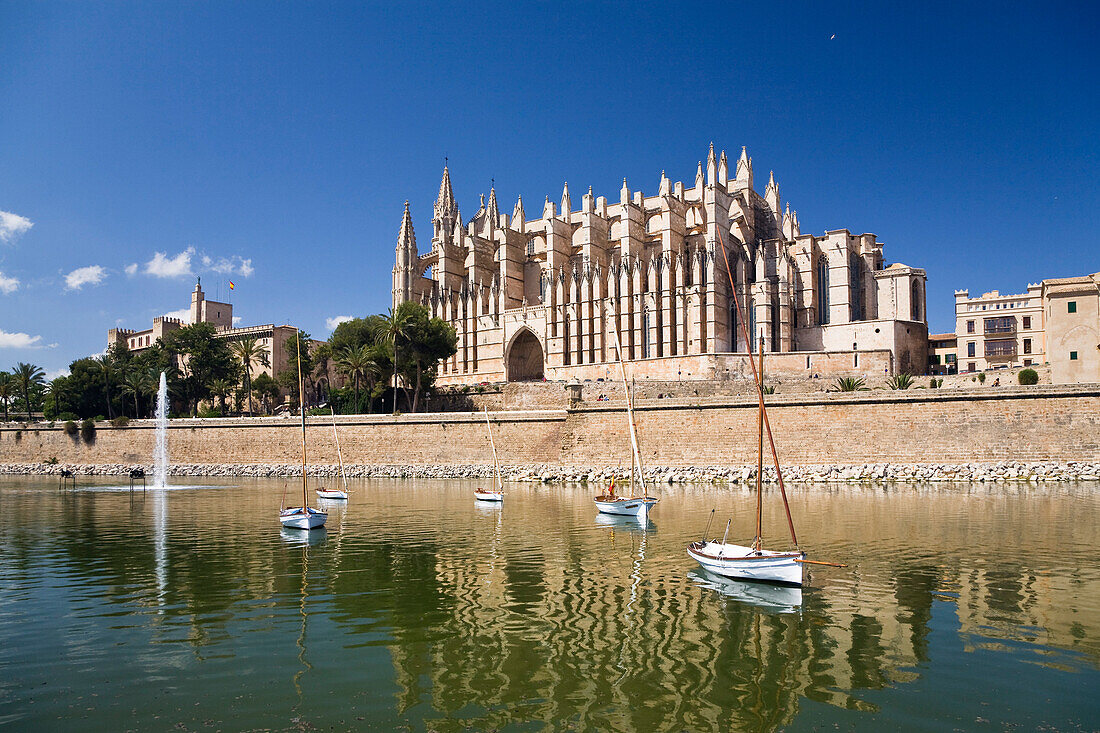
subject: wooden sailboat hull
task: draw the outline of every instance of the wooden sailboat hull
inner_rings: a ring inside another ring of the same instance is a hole
[[[283,527],[308,530],[323,527],[328,517],[327,513],[319,511],[310,507],[305,508],[295,507],[280,511],[280,521]]]
[[[622,498],[618,497],[612,498],[595,497],[594,501],[599,512],[612,515],[642,517],[646,516],[653,505],[658,502],[658,498],[646,496],[647,497]]]
[[[687,553],[709,572],[729,578],[781,584],[791,586],[801,586],[803,582],[803,570],[802,561],[805,555],[801,552],[783,552],[765,551],[758,553],[749,547],[719,542],[693,542],[687,548]]]
[[[475,498],[480,501],[493,502],[502,502],[504,498],[504,492],[479,489],[475,489],[474,492]]]
[[[339,489],[316,489],[316,493],[319,498],[334,500],[347,500],[348,496],[347,492]]]

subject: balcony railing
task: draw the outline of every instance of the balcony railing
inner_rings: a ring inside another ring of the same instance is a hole
[[[1017,345],[1015,340],[999,340],[997,341],[986,341],[984,351],[986,358],[995,357],[1009,357],[1017,355]]]

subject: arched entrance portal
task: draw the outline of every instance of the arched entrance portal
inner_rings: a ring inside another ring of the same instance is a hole
[[[513,341],[509,350],[507,358],[507,381],[531,381],[542,380],[544,376],[543,366],[544,362],[543,350],[536,336],[529,329],[524,329]]]

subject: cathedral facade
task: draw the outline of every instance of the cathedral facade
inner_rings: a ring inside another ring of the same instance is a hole
[[[743,148],[732,177],[725,152],[716,156],[712,145],[705,165],[700,161],[693,184],[673,183],[662,172],[656,193],[648,196],[623,184],[615,203],[587,191],[575,211],[567,183],[559,207],[546,198],[540,218],[528,220],[521,198],[510,215],[500,213],[494,188],[472,218],[464,221],[454,197],[449,172],[445,167],[433,214],[431,251],[420,255],[407,202],[400,228],[393,277],[392,302],[416,301],[456,327],[459,351],[441,370],[439,383],[613,377],[618,347],[637,378],[719,378],[744,376],[747,353],[763,346],[771,372],[800,375],[924,373],[928,357],[924,270],[897,264],[885,266],[883,247],[874,234],[853,235],[843,228],[818,236],[801,233],[796,211],[782,208],[778,187],[771,175],[762,196],[754,190],[752,162]]]

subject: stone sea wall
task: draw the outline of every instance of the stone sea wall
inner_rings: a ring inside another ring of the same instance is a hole
[[[1099,462],[1042,463],[1001,462],[991,463],[915,465],[911,464],[886,464],[793,466],[783,469],[784,483],[945,482],[1015,483],[1037,483],[1071,481],[1100,481]],[[604,485],[614,477],[621,486],[628,478],[627,472],[620,468],[550,465],[528,466],[501,466],[502,477],[508,482],[560,482]],[[491,479],[494,473],[493,465],[344,465],[347,478],[390,478]],[[756,467],[694,467],[649,466],[645,469],[646,482],[653,484],[681,484],[704,483],[755,484]],[[301,476],[301,464],[182,464],[170,466],[169,475],[177,477],[292,478]],[[24,463],[20,464],[0,464],[0,474],[33,475],[58,475],[65,469],[82,476],[126,476],[133,468],[143,468],[151,478],[152,466],[136,464],[105,464],[101,465]],[[339,465],[319,464],[307,467],[309,476],[335,478],[339,476]],[[766,467],[762,474],[763,483],[777,483],[774,468]]]
[[[799,469],[881,473],[915,467],[1010,465],[1063,467],[1100,462],[1100,384],[1069,387],[1002,387],[995,390],[922,390],[768,396],[769,417],[782,465],[794,481]],[[636,415],[644,464],[674,470],[715,467],[740,473],[756,464],[757,410],[751,395],[638,399]],[[583,467],[590,472],[630,468],[630,443],[623,404],[582,401],[567,409],[501,411],[490,414],[501,463],[521,471],[533,467]],[[488,466],[490,454],[484,416],[477,413],[428,413],[402,416],[350,416],[337,418],[344,462],[371,471],[391,471],[393,466],[430,467]],[[300,462],[300,427],[297,420],[280,418],[173,420],[167,436],[173,465],[292,467]],[[49,461],[74,466],[143,465],[151,461],[155,431],[151,421],[137,421],[121,429],[101,423],[92,442],[65,434],[60,425],[0,425],[0,464],[39,464]],[[338,458],[330,419],[310,418],[308,430],[309,462],[335,466]],[[945,475],[958,469],[934,469]]]

